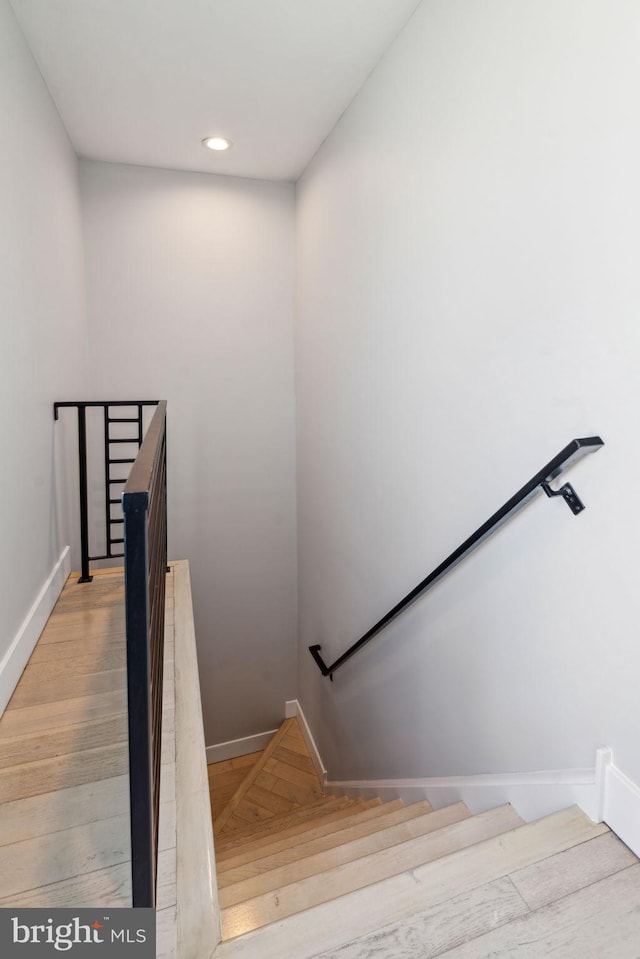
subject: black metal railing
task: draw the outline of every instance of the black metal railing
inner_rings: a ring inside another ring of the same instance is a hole
[[[125,574],[131,832],[133,907],[155,907],[157,868],[162,718],[165,591],[167,564],[166,449],[166,404],[163,400],[158,405],[126,484],[122,498],[124,522]]]
[[[138,451],[143,443],[143,407],[157,406],[158,400],[131,401],[112,401],[54,402],[54,419],[58,419],[60,408],[72,407],[77,409],[79,481],[81,557],[81,575],[78,583],[91,582],[90,562],[124,557],[124,538],[122,534],[124,519],[122,515],[113,515],[113,507],[118,508],[121,502],[122,488],[126,482],[130,466],[134,463],[135,456],[117,456],[112,447],[124,444],[137,446]],[[87,408],[103,408],[104,484],[105,493],[104,518],[106,547],[105,552],[98,555],[90,555],[86,412]],[[133,424],[133,434],[126,437],[121,434],[132,426],[117,429],[120,435],[114,436],[112,428],[114,424]],[[124,416],[112,415],[112,410],[127,409],[136,410],[135,416]],[[115,467],[118,475],[114,475],[111,467]]]
[[[579,458],[602,447],[605,442],[598,436],[574,439],[437,567],[347,650],[328,666],[320,654],[321,646],[317,644],[308,648],[323,676],[332,678],[337,669],[345,663],[415,601],[436,584],[492,534],[535,496],[540,487],[548,497],[562,496],[575,515],[585,508],[570,483],[565,483],[557,492],[548,484]]]

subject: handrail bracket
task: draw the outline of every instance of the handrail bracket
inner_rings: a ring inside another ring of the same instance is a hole
[[[547,481],[543,481],[540,485],[548,498],[562,496],[574,515],[576,515],[583,511],[585,507],[571,484],[567,482],[557,490],[553,490]]]
[[[329,671],[329,669],[325,663],[319,652],[321,646],[317,644],[309,647],[309,651],[320,669],[323,676],[329,676],[331,681],[333,681],[333,673]]]

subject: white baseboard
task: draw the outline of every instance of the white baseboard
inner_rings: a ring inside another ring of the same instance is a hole
[[[0,717],[4,711],[12,695],[32,652],[70,573],[70,547],[65,547],[40,591],[7,651],[0,662]]]
[[[207,764],[215,763],[264,750],[278,729],[274,729],[247,737],[208,746],[206,750]]]
[[[294,700],[285,702],[286,718],[297,716],[315,767],[328,795],[344,795],[359,796],[365,799],[379,797],[384,801],[400,798],[408,804],[427,799],[435,809],[463,800],[474,815],[509,801],[525,821],[531,821],[576,804],[595,821],[603,821],[597,814],[604,808],[605,771],[610,750],[598,749],[594,767],[506,774],[410,779],[351,781],[329,781],[326,769],[299,702]]]
[[[640,787],[630,780],[613,762],[609,762],[606,767],[606,780],[603,819],[610,828],[636,855],[640,856]]]
[[[612,753],[610,748],[603,747],[596,750],[595,783],[590,803],[587,799],[584,803],[580,803],[581,807],[594,822],[599,823],[604,821],[607,780],[607,771],[612,759]]]
[[[208,764],[219,762],[263,750],[278,730],[274,729],[248,737],[208,746],[206,750]],[[322,761],[301,707],[297,700],[285,701],[285,719],[297,717],[311,757],[319,777],[323,783],[326,778],[326,770]]]
[[[326,783],[327,772],[313,737],[301,706],[298,700],[293,700],[285,702],[285,714],[286,718],[290,718],[297,717],[302,732],[313,763],[321,782]]]
[[[370,798],[377,795],[384,800],[400,798],[409,804],[425,798],[436,809],[458,801],[464,801],[474,815],[509,801],[525,821],[532,821],[577,803],[587,814],[593,808],[596,783],[595,768],[565,769],[524,773],[414,779],[355,781],[328,781],[325,786],[327,794],[345,794]]]

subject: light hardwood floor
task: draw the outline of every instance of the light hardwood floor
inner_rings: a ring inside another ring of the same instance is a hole
[[[0,907],[93,906],[131,906],[126,678],[123,571],[118,569],[98,572],[90,584],[77,584],[78,573],[69,578],[0,722]],[[162,769],[158,909],[175,907],[175,853],[176,839],[174,782],[173,573],[167,576]]]
[[[214,822],[242,782],[247,774],[261,756],[262,752],[255,752],[250,754],[208,765],[208,779],[212,814]]]
[[[540,959],[545,956],[560,959],[637,959],[640,954],[640,866],[634,854],[610,832],[474,889],[447,902],[388,925],[338,949],[321,954],[317,959],[372,959],[380,956],[407,959],[484,959],[503,957],[511,959]]]

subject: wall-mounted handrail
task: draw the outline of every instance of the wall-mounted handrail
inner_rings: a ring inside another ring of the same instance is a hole
[[[566,446],[512,497],[412,590],[345,652],[328,666],[320,654],[321,647],[318,643],[308,648],[323,676],[333,677],[333,673],[414,602],[438,582],[535,496],[540,487],[549,497],[562,496],[575,515],[585,508],[570,483],[566,483],[556,492],[548,484],[578,459],[601,448],[605,444],[599,436],[574,439]]]
[[[137,445],[139,450],[143,442],[143,407],[157,406],[158,400],[136,400],[132,401],[66,401],[54,403],[54,419],[58,421],[60,408],[77,408],[80,527],[81,547],[81,575],[78,583],[91,583],[90,562],[124,557],[124,553],[121,548],[124,538],[112,529],[123,524],[123,517],[113,517],[112,506],[121,503],[121,491],[117,488],[123,486],[127,478],[120,475],[115,478],[111,472],[111,465],[117,465],[119,474],[135,460],[131,457],[116,457],[110,449],[115,444]],[[89,531],[86,408],[102,408],[103,416],[104,472],[105,496],[105,527],[106,549],[103,555],[90,555]],[[111,424],[134,424],[136,435],[112,437]],[[136,416],[113,416],[110,408],[128,408],[136,409]]]
[[[162,714],[165,594],[167,561],[166,438],[166,402],[162,401],[158,405],[128,479],[122,497],[124,520],[125,582],[129,748],[130,811],[133,907],[155,907],[156,901]]]

